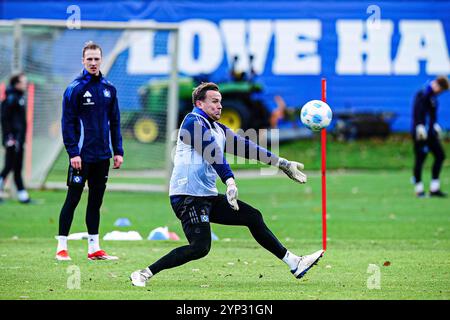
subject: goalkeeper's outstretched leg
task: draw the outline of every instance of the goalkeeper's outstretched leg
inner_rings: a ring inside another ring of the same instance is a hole
[[[226,225],[239,226],[244,226],[248,228],[256,241],[264,248],[288,265],[295,277],[300,278],[321,258],[324,251],[320,250],[311,255],[303,256],[298,256],[287,250],[267,226],[260,211],[242,201],[238,200],[239,212],[234,211],[230,206],[225,195],[217,195],[219,196],[205,197],[182,196],[172,202],[173,210],[182,223],[184,232],[190,244],[176,248],[147,268],[133,272],[130,278],[134,286],[145,286],[146,281],[159,272],[182,265],[190,261],[205,257],[210,252],[211,242],[211,235],[210,222]]]
[[[193,110],[184,119],[179,130],[169,193],[172,207],[177,217],[181,220],[189,245],[175,249],[145,269],[132,272],[130,279],[135,286],[145,286],[146,281],[159,272],[205,256],[209,251],[211,243],[210,222],[222,224],[248,227],[255,240],[263,247],[287,264],[295,277],[300,278],[323,256],[323,249],[303,257],[294,254],[286,249],[269,229],[265,223],[261,214],[258,210],[243,202],[238,200],[238,190],[234,175],[225,157],[225,152],[248,159],[256,160],[279,168],[290,178],[296,182],[303,184],[307,182],[307,176],[301,171],[304,167],[301,163],[281,158],[262,147],[238,135],[218,121],[221,117],[222,97],[217,85],[213,83],[201,83],[192,93]],[[216,184],[217,177],[227,186],[226,195],[219,195]],[[225,147],[230,142],[239,147]]]

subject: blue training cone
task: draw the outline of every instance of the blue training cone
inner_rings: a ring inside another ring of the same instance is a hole
[[[211,231],[211,238],[214,242],[214,240],[219,240],[218,236],[216,234],[215,235],[213,231]]]
[[[160,227],[153,229],[150,233],[147,239],[150,240],[169,240],[170,238],[169,234],[168,229],[167,227]]]
[[[119,220],[118,218],[114,224],[115,226],[120,227],[126,227],[131,226],[131,223],[128,218],[119,218]]]

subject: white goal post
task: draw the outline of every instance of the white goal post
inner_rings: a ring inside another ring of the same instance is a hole
[[[174,142],[170,134],[176,130],[178,118],[178,53],[179,31],[177,23],[162,23],[151,21],[114,22],[108,21],[81,21],[80,28],[72,30],[65,20],[19,19],[15,20],[0,20],[0,35],[3,41],[0,47],[0,99],[4,92],[8,78],[12,74],[19,71],[26,73],[30,84],[27,94],[27,120],[29,124],[25,150],[24,177],[28,186],[41,188],[46,186],[46,180],[50,170],[60,171],[61,175],[67,170],[68,158],[63,147],[61,131],[62,96],[65,89],[81,70],[81,51],[84,43],[91,40],[102,46],[103,56],[102,72],[117,88],[122,120],[121,125],[124,140],[125,158],[123,171],[130,172],[155,171],[161,179],[155,183],[141,183],[144,190],[155,190],[162,191],[166,189],[172,164],[171,157]],[[152,37],[155,54],[163,53],[169,56],[170,70],[169,74],[132,74],[127,71],[127,62],[131,41],[140,41],[139,36],[144,33]],[[3,161],[3,149],[0,154],[0,166]],[[144,186],[149,184],[155,184],[155,188]]]

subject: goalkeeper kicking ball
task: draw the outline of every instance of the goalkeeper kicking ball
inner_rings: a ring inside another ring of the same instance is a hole
[[[320,100],[311,100],[304,105],[301,110],[301,120],[304,125],[313,131],[319,131],[324,128],[328,127],[331,122],[332,118],[332,113],[331,109],[328,104]]]

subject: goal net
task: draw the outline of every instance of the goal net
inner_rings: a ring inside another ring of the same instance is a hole
[[[27,94],[27,104],[28,132],[25,152],[24,175],[28,185],[38,187],[52,187],[60,184],[64,185],[69,161],[63,144],[61,130],[62,98],[64,90],[81,71],[83,67],[81,63],[82,48],[87,41],[94,41],[102,47],[103,55],[102,73],[117,88],[119,105],[121,112],[121,127],[125,154],[123,168],[118,172],[111,172],[111,177],[126,190],[136,189],[129,184],[138,184],[137,189],[148,190],[165,190],[171,163],[172,140],[169,133],[176,129],[178,106],[177,46],[178,40],[178,25],[155,23],[151,21],[141,22],[121,22],[81,21],[81,29],[69,29],[64,20],[18,20],[8,25],[4,20],[0,26],[2,40],[0,54],[1,77],[0,96],[9,75],[16,71],[23,71],[27,76],[29,83]],[[132,55],[141,54],[135,51],[147,45],[151,47],[151,54],[164,57],[167,64],[166,70],[140,70],[138,65],[131,61]],[[3,152],[0,156],[3,161]]]

